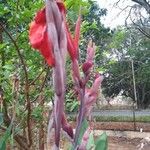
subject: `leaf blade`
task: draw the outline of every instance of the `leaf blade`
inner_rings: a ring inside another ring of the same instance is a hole
[[[97,140],[95,144],[96,145],[95,150],[107,150],[108,147],[107,136],[105,131]]]

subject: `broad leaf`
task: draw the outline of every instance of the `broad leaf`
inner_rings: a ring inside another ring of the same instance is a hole
[[[88,141],[86,148],[88,150],[90,150],[95,147],[94,136],[93,138],[93,133],[90,133]]]
[[[82,123],[82,125],[80,129],[80,132],[77,143],[79,146],[81,142],[84,134],[88,127],[88,123],[86,119],[84,119]],[[71,149],[69,148],[71,150],[75,150],[74,149],[72,145]]]
[[[97,140],[95,144],[96,145],[95,150],[107,150],[108,144],[107,140],[107,136],[105,132],[97,139]]]
[[[88,127],[88,123],[86,119],[84,119],[82,123],[82,125],[80,129],[80,132],[78,140],[78,144],[80,144],[82,140],[84,134]]]

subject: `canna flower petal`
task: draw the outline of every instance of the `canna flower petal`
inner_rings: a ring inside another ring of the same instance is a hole
[[[74,39],[72,36],[67,25],[67,24],[66,22],[66,27],[67,41],[68,51],[70,56],[72,60],[77,59],[78,59],[78,47],[79,43],[80,33],[81,19],[81,17],[80,14],[77,20],[75,30],[75,34]]]
[[[103,76],[99,74],[96,74],[95,76],[95,80],[91,88],[90,89],[86,89],[85,94],[85,99],[86,103],[85,101],[85,106],[86,110],[85,108],[85,114],[88,115],[89,115],[93,107],[93,105],[96,101],[98,96],[98,91],[100,87],[101,83],[103,80]]]
[[[29,40],[31,44],[31,46],[39,51],[45,59],[50,66],[54,66],[55,62],[53,52],[53,47],[52,42],[48,40],[47,29],[46,23],[46,19],[45,8],[44,8],[37,12],[37,13],[34,20],[30,25],[29,34]],[[59,9],[62,14],[66,14],[66,10],[65,6],[63,2],[59,0],[56,0],[57,4],[57,5]]]
[[[89,74],[94,64],[95,49],[96,49],[95,43],[91,42],[93,41],[91,39],[88,44],[87,51],[86,61],[83,63],[82,68],[83,71],[86,76]]]
[[[64,3],[60,0],[56,0],[58,8],[59,8],[60,12],[66,14],[66,9]]]
[[[38,23],[41,24],[43,23],[44,25],[46,23],[45,10],[45,8],[44,8],[39,11],[37,13],[35,17],[35,21],[38,25]]]
[[[67,24],[66,25],[66,29],[67,43],[67,48],[70,56],[72,60],[77,59],[77,55],[76,50],[74,43],[74,41],[70,32],[69,31]]]
[[[54,59],[52,45],[50,41],[48,41],[48,40],[46,25],[45,9],[43,9],[38,12],[37,13],[33,22],[31,23],[29,31],[29,39],[32,47],[39,50],[39,51],[45,59],[50,66],[54,66]]]
[[[103,76],[98,73],[95,75],[95,80],[89,92],[90,92],[90,96],[91,95],[97,94],[100,87],[101,83],[103,80]]]
[[[87,56],[86,61],[90,61],[93,62],[95,54],[95,51],[96,47],[94,43],[93,42],[93,46],[89,46],[88,44],[87,52]]]
[[[79,14],[79,16],[76,23],[75,32],[74,44],[77,51],[77,55],[78,53],[78,48],[80,35],[80,31],[81,21],[81,17]]]
[[[80,74],[79,65],[77,59],[75,59],[72,63],[72,69],[73,77],[74,81],[80,81]],[[78,84],[80,84],[79,82]]]
[[[43,10],[38,11],[33,22],[31,23],[29,31],[29,39],[32,47],[39,50],[39,51],[43,56],[47,62],[50,66],[54,66],[55,63],[53,53],[53,49],[52,42],[50,41],[48,41],[47,34],[46,17],[45,12],[45,8],[41,9]],[[69,54],[72,60],[77,59],[78,57],[78,45],[80,34],[81,16],[78,17],[76,24],[75,30],[75,34],[74,39],[72,36],[67,25],[66,20],[66,10],[65,6],[63,2],[59,0],[56,0],[56,2],[60,12],[64,18],[66,26],[65,29],[66,27],[67,45]]]

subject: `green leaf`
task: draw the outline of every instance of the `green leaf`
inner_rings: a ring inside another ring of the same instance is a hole
[[[7,9],[9,8],[4,5],[4,4],[0,4],[0,15],[1,17],[6,14],[11,10]]]
[[[23,6],[25,2],[25,0],[21,0],[19,1],[21,6]]]
[[[90,133],[88,141],[86,148],[88,150],[90,150],[95,147],[94,136],[93,138],[93,133]]]
[[[6,45],[6,43],[0,43],[0,49],[3,49]]]
[[[97,139],[97,140],[95,144],[96,145],[95,150],[107,150],[108,144],[107,140],[107,136],[105,132]]]
[[[6,149],[6,145],[7,141],[11,134],[11,129],[12,125],[10,125],[7,129],[5,133],[4,132],[4,136],[0,139],[0,150],[5,150]]]
[[[73,0],[69,0],[65,1],[65,4],[67,8],[69,8],[73,6],[74,2]]]
[[[80,129],[80,132],[78,140],[78,144],[80,144],[82,140],[83,136],[85,132],[88,127],[88,122],[85,118],[82,123],[82,125]]]
[[[8,64],[2,67],[7,70],[12,70],[13,68],[12,64]]]
[[[85,119],[84,119],[81,126],[80,131],[80,133],[77,141],[77,145],[80,145],[84,134],[88,127],[88,121]],[[69,148],[67,149],[74,150],[73,145],[71,148]]]
[[[78,103],[78,101],[74,101],[74,102],[71,107],[70,109],[71,113],[76,107],[77,109]]]
[[[0,113],[0,126],[3,122],[3,115],[4,114]]]

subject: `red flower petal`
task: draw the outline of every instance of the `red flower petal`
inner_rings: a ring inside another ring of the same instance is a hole
[[[60,12],[64,12],[66,15],[66,10],[65,6],[63,2],[59,0],[56,0],[58,7],[60,11]]]
[[[35,17],[36,24],[37,23],[43,24],[41,23],[45,24],[46,22],[45,9],[44,7],[42,10],[38,11]]]
[[[95,45],[93,46],[88,46],[87,51],[87,56],[86,61],[91,61],[92,63],[95,55],[95,51],[96,49]]]
[[[75,37],[73,38],[68,28],[67,24],[66,22],[66,27],[67,41],[68,51],[71,58],[73,60],[78,58],[78,46],[80,34],[80,28],[81,22],[81,18],[79,15],[77,22],[76,21],[75,33]]]
[[[44,35],[45,31],[46,33],[46,28],[45,24],[38,24],[34,21],[33,21],[30,26],[29,35],[29,39],[31,44],[33,48],[38,49],[39,49],[43,41]]]
[[[47,33],[46,28],[46,22],[45,9],[41,9],[43,10],[39,11],[35,17],[35,21],[32,22],[30,26],[29,33],[29,39],[31,44],[33,48],[38,49],[45,59],[50,66],[53,66],[54,64],[54,58],[52,49],[52,45],[50,41],[48,41]]]
[[[81,22],[81,18],[80,14],[76,23],[75,32],[74,44],[77,52],[78,55],[78,48],[80,35],[80,30]]]
[[[77,59],[77,55],[76,50],[74,43],[74,41],[70,32],[66,23],[66,30],[67,42],[67,46],[69,54],[72,60]]]
[[[41,53],[46,60],[47,62],[50,66],[54,66],[55,60],[54,61],[54,56],[52,50],[52,45],[50,41],[48,41],[47,33],[45,33],[44,36],[43,41],[40,48],[39,49]]]
[[[45,8],[41,9],[43,10],[38,11],[35,17],[35,20],[31,23],[29,32],[29,36],[30,42],[33,48],[38,49],[46,60],[49,65],[52,66],[54,65],[54,59],[52,47],[52,43],[48,41],[47,35],[45,10]],[[78,55],[78,43],[79,39],[80,31],[81,18],[79,17],[76,24],[75,39],[73,39],[66,24],[66,29],[67,41],[68,49],[70,56],[72,60],[77,59]],[[60,11],[64,17],[65,20],[66,9],[65,6],[63,2],[59,0],[56,0],[57,4],[58,7]]]

